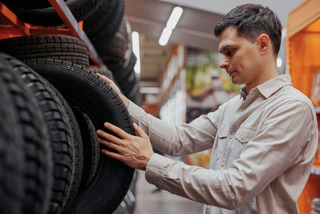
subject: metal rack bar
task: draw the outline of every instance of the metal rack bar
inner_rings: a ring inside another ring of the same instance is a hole
[[[100,58],[91,42],[88,38],[84,31],[80,29],[78,23],[64,1],[60,0],[48,0],[52,6],[56,11],[67,27],[69,28],[72,35],[82,40],[86,45],[88,49],[89,55],[91,59],[93,62],[101,67],[105,66],[101,58]]]
[[[28,25],[25,24],[18,19],[15,14],[8,9],[4,4],[0,2],[0,17],[7,21],[9,23],[13,26],[16,32],[14,33],[17,34],[26,35],[30,35],[30,31]]]

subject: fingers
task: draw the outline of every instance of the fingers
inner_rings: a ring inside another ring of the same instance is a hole
[[[99,137],[97,139],[99,143],[111,149],[117,151],[115,152],[121,153],[122,151],[123,145],[124,147],[122,140],[117,137],[100,130],[97,130],[97,133]],[[107,156],[110,156],[109,152],[108,153],[109,155]]]
[[[139,136],[143,138],[148,137],[147,135],[142,128],[135,123],[133,123],[133,128],[134,126],[135,131],[138,135]]]
[[[97,133],[101,140],[102,139],[106,140],[106,142],[116,143],[116,144],[120,145],[122,144],[121,139],[120,139],[117,137],[113,135],[100,130],[97,130]],[[104,140],[102,143],[105,144]]]
[[[118,127],[112,124],[108,123],[104,123],[105,128],[106,128],[111,131],[118,136],[123,139],[124,138],[128,138],[129,136],[129,134],[125,132],[125,131]],[[148,137],[148,136],[141,127],[140,127],[135,123],[133,123],[133,128],[134,126],[135,131],[139,137],[145,138]],[[112,135],[108,134],[104,132],[102,132],[104,138],[103,134],[104,135],[108,135],[109,137],[108,139],[112,138],[116,138]]]
[[[105,140],[101,138],[99,138],[97,139],[99,143],[105,146],[118,152],[119,152],[120,146],[118,144]]]
[[[145,170],[148,162],[153,154],[153,150],[149,138],[143,130],[137,124],[133,124],[135,130],[138,136],[134,136],[125,132],[120,128],[109,123],[105,123],[104,126],[114,134],[110,134],[101,130],[97,130],[98,138],[98,142],[102,145],[108,147],[108,149],[102,148],[101,152],[105,155],[111,158],[118,160],[131,167],[138,169]]]
[[[112,124],[108,123],[104,123],[104,127],[112,132],[121,138],[125,138],[128,137],[129,134],[128,134],[120,128]]]
[[[113,81],[104,75],[97,73],[96,72],[97,75],[109,84],[112,84],[113,82]]]
[[[109,151],[106,149],[102,149],[101,152],[106,155],[110,157],[111,158],[116,159],[120,161],[122,160],[122,156],[120,154]]]

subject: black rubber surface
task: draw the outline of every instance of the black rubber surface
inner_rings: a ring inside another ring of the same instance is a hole
[[[13,129],[12,133],[17,133],[16,137],[22,139],[22,150],[7,154],[5,155],[10,155],[17,161],[13,168],[13,172],[22,167],[22,176],[23,182],[21,186],[16,186],[17,189],[22,188],[23,193],[12,201],[18,200],[21,202],[16,204],[21,213],[31,214],[38,213],[47,213],[49,206],[51,191],[53,170],[52,153],[50,144],[50,140],[48,137],[48,131],[44,117],[41,111],[41,109],[29,88],[21,81],[19,75],[15,72],[22,68],[16,64],[16,60],[4,53],[0,53],[0,78],[2,82],[1,85],[5,87],[3,90],[8,92],[10,98],[8,105],[10,105],[12,111],[15,111],[15,117],[12,122],[19,122],[14,127],[6,126]],[[7,207],[6,200],[0,201],[1,205],[0,207]],[[16,128],[20,130],[19,132],[14,131]],[[17,153],[22,156],[16,157]],[[11,212],[0,212],[3,213],[13,213]],[[1,173],[1,176],[7,173]],[[18,178],[12,178],[13,181]],[[5,188],[10,188],[10,185]],[[21,164],[21,157],[23,162]],[[6,159],[9,161],[10,164],[10,159]],[[10,195],[7,191],[6,193]]]
[[[69,203],[73,200],[75,196],[74,189],[78,189],[80,184],[82,168],[82,152],[82,144],[79,127],[77,125],[76,120],[72,121],[73,116],[69,106],[65,104],[65,102],[62,96],[58,96],[58,92],[50,83],[37,73],[16,59],[10,59],[10,63],[15,66],[15,70],[19,74],[21,79],[33,93],[39,104],[46,121],[44,125],[48,126],[51,145],[53,154],[54,170],[52,192],[49,213],[61,213],[62,210],[67,208]]]
[[[35,58],[41,58],[58,59],[71,62],[77,64],[84,66],[89,66],[89,57],[87,49],[85,43],[78,39],[74,37],[65,35],[52,35],[49,34],[45,35],[36,35],[17,37],[5,39],[0,39],[0,50],[20,60],[23,60]]]
[[[95,131],[95,127],[89,117],[76,105],[71,104],[74,114],[75,115],[80,128],[83,145],[83,155],[84,159],[83,163],[83,174],[80,185],[79,189],[79,193],[83,192],[91,182],[93,178],[97,171],[99,164],[101,152],[100,151],[100,145],[97,140],[98,137]]]
[[[16,108],[15,100],[9,88],[16,85],[9,80],[17,77],[11,74],[11,68],[4,64],[5,59],[1,58],[0,71],[0,98],[1,102],[0,109],[0,171],[3,173],[0,173],[0,213],[7,214],[11,213],[14,214],[22,213],[23,209],[23,198],[26,197],[24,191],[25,188],[24,173],[25,164],[24,159],[24,142],[19,115]],[[6,74],[3,72],[9,72],[9,77],[5,77]]]
[[[59,90],[66,99],[79,106],[90,118],[96,129],[104,129],[103,123],[107,121],[116,125],[131,134],[135,134],[129,115],[125,106],[119,97],[108,84],[91,71],[83,67],[65,61],[48,59],[44,60],[30,60],[26,61],[27,64],[44,77]],[[113,213],[125,196],[130,186],[133,177],[134,169],[127,166],[116,160],[101,156],[99,166],[95,175],[91,182],[83,192],[78,195],[70,209],[69,213]]]
[[[115,49],[111,47],[110,48],[110,44],[114,38],[121,24],[124,14],[124,0],[104,0],[103,4],[88,18],[83,22],[83,28],[93,45],[102,59],[108,56],[113,53],[111,49]],[[118,58],[122,56],[124,51],[122,50],[125,42],[121,42],[122,37],[116,40],[122,43],[116,44],[111,45],[120,47],[120,50],[116,50],[117,52],[113,54]]]
[[[59,26],[64,25],[64,23],[55,10],[51,5],[47,7],[43,7],[39,8],[34,7],[39,0],[36,0],[33,5],[31,0],[32,6],[28,7],[26,3],[23,3],[19,5],[11,3],[11,0],[6,0],[5,2],[6,6],[14,12],[21,21],[41,26]],[[101,6],[103,0],[66,0],[65,2],[66,4],[77,21],[82,21],[91,15],[95,10]],[[21,2],[27,2],[29,3],[30,1],[21,0]],[[19,0],[15,0],[16,3]]]

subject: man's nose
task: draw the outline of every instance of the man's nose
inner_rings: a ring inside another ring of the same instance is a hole
[[[225,58],[226,57],[222,57],[220,60],[219,65],[220,68],[225,69],[228,67],[229,63],[228,62]]]

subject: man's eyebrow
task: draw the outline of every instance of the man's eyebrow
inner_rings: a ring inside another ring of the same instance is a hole
[[[219,51],[221,53],[225,52],[226,51],[228,50],[226,49],[237,49],[237,45],[233,44],[227,44],[223,46],[222,46]]]
[[[231,45],[224,45],[226,46],[222,46],[219,50],[220,53],[224,52],[227,48],[228,50],[228,47]]]

